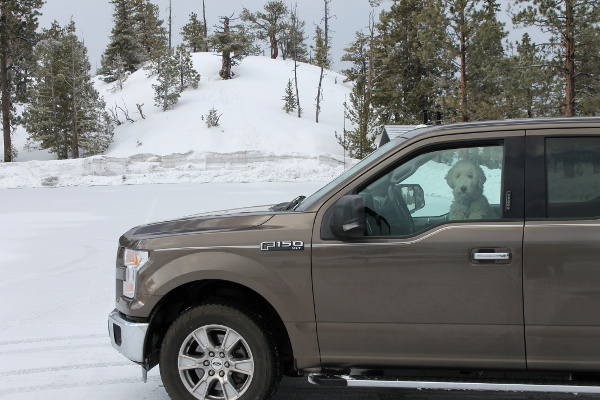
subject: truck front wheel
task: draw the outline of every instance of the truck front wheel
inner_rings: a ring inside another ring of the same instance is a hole
[[[233,306],[221,304],[210,304],[199,306],[185,311],[168,329],[162,345],[160,359],[160,371],[165,388],[172,399],[209,400],[224,400],[269,399],[277,388],[281,378],[281,368],[275,343],[258,318]]]

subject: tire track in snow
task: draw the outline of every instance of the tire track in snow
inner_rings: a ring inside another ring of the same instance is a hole
[[[26,339],[0,342],[0,346],[12,345],[17,344],[25,344],[36,343],[51,342],[73,340],[82,340],[93,339],[106,338],[108,335],[93,334],[95,335],[87,335],[69,336],[55,337],[32,339]]]
[[[25,369],[6,372],[0,373],[0,377],[13,376],[36,374],[42,373],[55,372],[59,372],[73,370],[91,369],[98,368],[116,367],[125,366],[130,366],[135,365],[131,362],[127,362],[122,362],[98,363],[80,364],[64,366],[57,366],[42,368]]]
[[[23,393],[38,392],[63,389],[68,388],[113,385],[136,383],[141,383],[141,376],[137,378],[110,379],[108,380],[98,380],[85,382],[65,383],[64,382],[47,385],[34,386],[20,387],[16,388],[0,389],[0,397],[13,394]],[[148,382],[162,382],[159,376],[148,376]]]

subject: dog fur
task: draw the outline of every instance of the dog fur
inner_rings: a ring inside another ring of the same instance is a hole
[[[483,194],[483,186],[486,180],[485,174],[480,166],[469,160],[461,160],[454,165],[448,172],[446,176],[446,180],[453,192],[454,200],[450,207],[449,216],[449,220],[471,220],[490,219],[497,218],[491,208],[487,199]]]

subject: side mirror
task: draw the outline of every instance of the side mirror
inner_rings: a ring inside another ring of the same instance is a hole
[[[330,222],[330,228],[332,233],[337,237],[360,237],[365,235],[366,229],[366,218],[364,204],[362,197],[359,195],[346,195],[339,199],[332,207],[332,214]]]
[[[398,184],[397,187],[400,191],[403,198],[411,214],[425,207],[425,203],[424,191],[419,184]]]

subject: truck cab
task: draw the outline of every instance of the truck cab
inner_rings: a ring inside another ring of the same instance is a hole
[[[332,385],[600,393],[600,289],[600,118],[558,118],[466,123],[421,128],[406,133],[383,146],[312,195],[278,205],[194,216],[135,227],[120,238],[116,269],[116,309],[109,315],[109,331],[114,347],[146,371],[159,364],[167,393],[174,399],[267,399],[273,394],[282,375],[309,375],[312,383]]]

